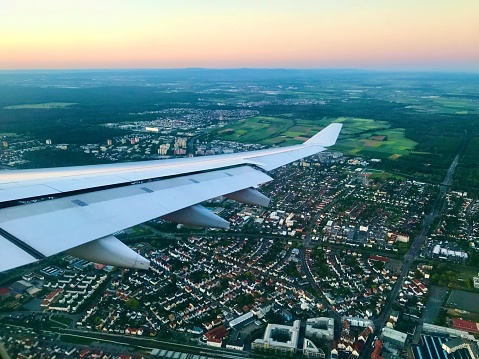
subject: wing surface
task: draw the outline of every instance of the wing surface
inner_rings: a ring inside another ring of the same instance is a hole
[[[326,146],[334,144],[341,128],[341,124],[332,124],[302,145],[217,156],[105,165],[0,172],[0,249],[9,259],[0,261],[0,271],[11,269],[77,247],[82,248],[90,242],[107,237],[103,246],[108,246],[112,239],[112,234],[121,230],[158,217],[185,219],[185,223],[209,223],[213,226],[224,227],[224,220],[215,218],[194,206],[199,203],[218,196],[236,193],[235,200],[244,189],[254,188],[273,179],[264,172],[324,150]],[[197,220],[199,215],[203,222]]]

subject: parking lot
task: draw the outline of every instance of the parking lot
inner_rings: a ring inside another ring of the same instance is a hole
[[[422,318],[425,322],[429,323],[433,323],[439,314],[441,309],[444,302],[447,297],[448,292],[447,288],[435,286],[431,286],[431,294],[429,299],[426,305],[426,309],[424,310]]]

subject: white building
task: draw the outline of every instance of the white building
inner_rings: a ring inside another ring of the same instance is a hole
[[[358,327],[370,327],[374,328],[374,323],[370,320],[359,317],[343,317],[343,320],[347,320],[350,324],[351,326]]]
[[[242,315],[229,322],[229,324],[230,328],[234,328],[236,326],[253,317],[253,313],[252,312],[248,312],[248,313]]]
[[[400,348],[404,348],[407,338],[407,334],[404,333],[393,329],[387,327],[383,329],[382,333],[383,337],[383,341],[387,343],[390,343]]]
[[[442,344],[442,349],[443,349],[450,355],[458,350],[463,349],[467,349],[469,354],[471,358],[475,359],[479,358],[479,349],[477,345],[473,342],[467,340],[463,338],[454,338]]]
[[[260,305],[256,308],[252,309],[252,313],[258,317],[260,319],[264,317],[271,309],[271,304],[264,304]]]
[[[291,354],[295,353],[299,336],[300,324],[300,320],[294,321],[293,326],[268,324],[263,339],[256,339],[252,344],[252,348],[256,350],[269,350],[283,354]]]
[[[311,338],[323,339],[330,340],[334,340],[334,319],[325,317],[319,317],[317,318],[311,318],[307,319],[306,324],[306,337]]]
[[[479,289],[479,273],[477,277],[473,277],[473,284],[474,288]]]

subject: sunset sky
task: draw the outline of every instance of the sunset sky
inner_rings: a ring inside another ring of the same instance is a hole
[[[347,68],[393,70],[422,70],[479,71],[479,0],[145,0],[0,0],[0,69],[165,68],[199,67],[230,68],[245,67],[268,68]]]

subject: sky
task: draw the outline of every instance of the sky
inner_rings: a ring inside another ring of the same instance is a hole
[[[176,68],[193,67],[216,68],[348,68],[378,70],[479,71],[479,0],[41,0],[0,0],[0,69],[70,69],[133,68]]]

